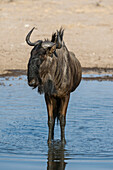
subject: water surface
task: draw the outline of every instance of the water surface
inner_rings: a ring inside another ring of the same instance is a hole
[[[75,163],[80,162],[79,166],[84,162],[89,164],[89,162],[101,162],[103,166],[109,168],[113,169],[113,162],[112,164],[113,156],[113,82],[104,81],[100,82],[96,81],[82,81],[80,85],[76,91],[71,94],[71,98],[69,104],[67,115],[66,132],[66,140],[67,142],[65,146],[62,146],[60,139],[60,128],[56,123],[55,130],[55,139],[52,145],[50,146],[47,145],[48,132],[47,117],[46,107],[45,105],[44,96],[37,93],[37,89],[33,91],[27,84],[26,77],[24,76],[15,78],[11,77],[6,80],[5,78],[0,78],[0,143],[0,157],[1,167],[4,167],[4,160],[9,160],[13,162],[15,161],[33,162],[33,164],[28,166],[28,167],[36,165],[36,169],[40,161],[43,169],[60,169],[69,169],[75,167]],[[108,162],[108,166],[103,164]]]

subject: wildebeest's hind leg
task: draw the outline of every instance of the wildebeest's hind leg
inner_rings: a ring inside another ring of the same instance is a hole
[[[54,128],[55,120],[53,112],[54,107],[53,109],[53,103],[54,105],[53,100],[54,100],[53,97],[46,94],[45,95],[45,99],[47,107],[48,115],[48,124],[49,130],[48,139],[48,143],[51,143],[53,138],[54,138]]]
[[[69,100],[70,96],[70,94],[66,95],[65,97],[61,98],[60,114],[60,118],[59,116],[60,121],[61,133],[61,141],[62,143],[66,143],[65,136],[65,132],[66,118],[66,114]]]

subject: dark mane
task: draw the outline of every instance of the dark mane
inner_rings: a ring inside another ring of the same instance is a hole
[[[48,38],[43,40],[46,42],[49,42],[50,40]]]
[[[57,40],[57,35],[59,35],[61,40],[62,41],[63,41],[64,29],[61,27],[59,31],[58,30],[54,33],[52,35],[51,42],[56,42]]]
[[[61,40],[62,41],[63,41],[64,29],[63,30],[62,26],[58,32],[60,36]]]

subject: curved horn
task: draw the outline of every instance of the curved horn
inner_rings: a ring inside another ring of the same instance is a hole
[[[48,41],[44,41],[46,42],[42,42],[42,46],[45,50],[46,49],[50,47],[52,47],[56,44],[55,43]]]
[[[27,44],[31,46],[34,46],[41,42],[41,40],[39,40],[33,43],[30,41],[30,37],[32,33],[35,28],[34,26],[31,31],[27,34],[26,39]]]

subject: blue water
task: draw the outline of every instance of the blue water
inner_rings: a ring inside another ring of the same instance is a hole
[[[113,159],[113,82],[107,81],[97,82],[99,81],[82,81],[80,85],[75,92],[72,93],[68,108],[67,116],[66,131],[66,145],[62,147],[60,140],[60,128],[56,123],[55,130],[55,139],[53,145],[48,147],[47,142],[48,135],[47,114],[44,98],[44,96],[37,93],[37,89],[33,91],[27,84],[26,77],[24,76],[15,78],[11,77],[6,81],[5,78],[0,78],[0,141],[0,159],[24,159],[28,159],[43,161],[47,163],[46,167],[50,167],[52,161],[52,166],[56,166],[53,164],[57,161],[57,165],[63,162],[63,166],[64,168],[69,166],[69,162],[84,161],[112,161]]]

